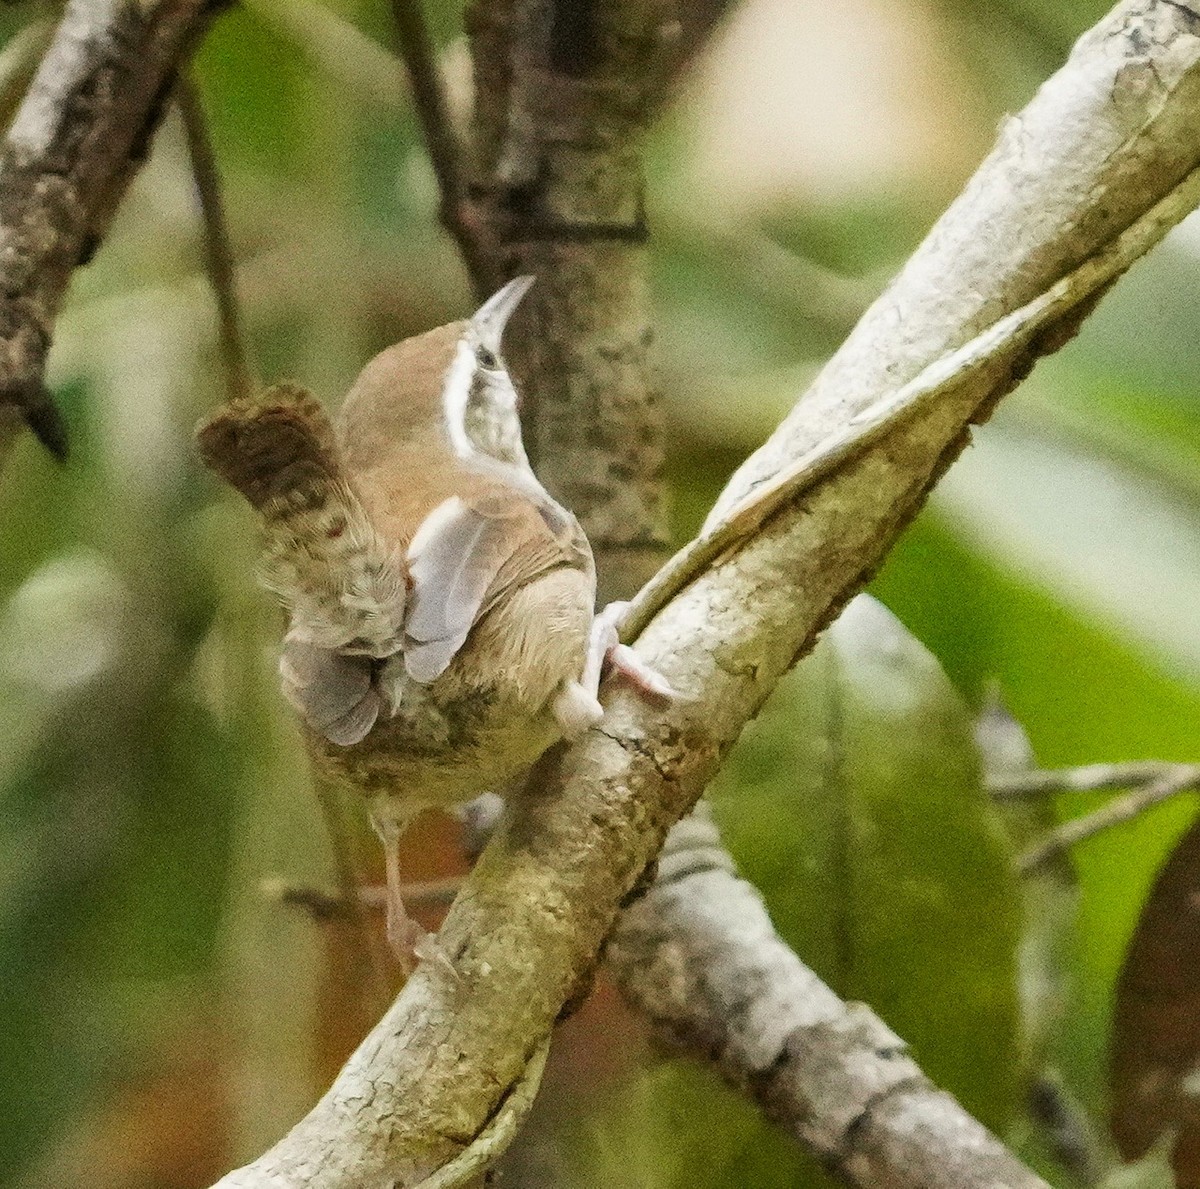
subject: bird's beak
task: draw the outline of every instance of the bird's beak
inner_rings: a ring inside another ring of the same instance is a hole
[[[509,319],[534,281],[535,277],[526,275],[518,277],[509,282],[486,301],[472,317],[471,324],[482,345],[499,355],[503,331]]]

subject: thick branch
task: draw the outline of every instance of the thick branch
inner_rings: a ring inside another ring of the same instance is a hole
[[[89,260],[102,239],[132,175],[143,162],[178,69],[186,61],[218,5],[209,0],[160,0],[152,4],[118,0],[71,0],[16,116],[0,151],[0,459],[23,417],[52,451],[63,453],[66,439],[57,411],[43,384],[44,366],[56,318],[74,269]]]
[[[777,936],[757,890],[737,876],[708,815],[697,812],[673,829],[661,857],[659,875],[649,892],[624,912],[607,954],[624,993],[671,1043],[714,1060],[722,1074],[753,1097],[765,1111],[849,1183],[898,1189],[1034,1189],[1047,1187],[950,1097],[934,1087],[908,1055],[903,1042],[865,1005],[842,1002]]]
[[[509,361],[518,375],[527,406],[526,435],[535,468],[550,490],[579,516],[597,557],[602,601],[627,596],[658,566],[666,542],[661,488],[663,426],[648,352],[652,341],[640,137],[669,78],[677,27],[672,0],[621,0],[612,4],[575,0],[489,0],[473,4],[468,17],[476,66],[477,206],[505,275],[532,274],[538,278],[506,341]]]
[[[623,691],[611,693],[602,727],[540,764],[531,794],[513,804],[449,913],[440,938],[460,977],[424,963],[309,1117],[260,1161],[225,1180],[228,1185],[345,1187],[391,1180],[408,1186],[449,1159],[479,1133],[567,1004],[583,992],[603,941],[671,826],[694,802],[745,724],[779,679],[879,563],[893,539],[967,439],[967,428],[1026,373],[1039,354],[1058,346],[1099,296],[1095,290],[1035,342],[1019,338],[984,369],[971,369],[941,402],[902,424],[808,493],[801,509],[783,509],[745,546],[714,565],[659,613],[642,635],[637,648],[683,695],[658,712]],[[734,480],[720,507],[734,507],[752,487],[991,324],[1053,286],[1169,193],[1200,161],[1200,14],[1178,0],[1130,0],[1081,42],[1066,65],[1006,129],[997,148],[903,273],[860,325],[780,431]],[[875,1183],[887,1184],[900,1150],[879,1148]]]

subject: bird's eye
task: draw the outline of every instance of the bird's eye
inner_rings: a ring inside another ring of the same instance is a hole
[[[495,370],[499,368],[499,361],[497,356],[491,350],[484,346],[480,346],[477,351],[477,360],[480,366],[489,370]]]

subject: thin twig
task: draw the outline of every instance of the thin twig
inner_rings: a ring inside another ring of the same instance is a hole
[[[263,880],[260,885],[261,895],[268,901],[302,909],[315,921],[322,921],[348,918],[352,901],[347,896],[323,890],[313,886],[290,884],[278,878],[271,877]]]
[[[296,884],[270,879],[262,884],[263,894],[269,899],[306,910],[314,919],[322,920],[349,916],[353,905],[372,910],[382,911],[386,906],[386,889],[380,886],[369,885],[356,887],[354,896],[329,892],[313,886]],[[449,876],[441,878],[406,883],[401,890],[406,906],[444,906],[450,904],[462,884],[462,876]]]
[[[1056,855],[1083,840],[1111,827],[1127,822],[1148,809],[1182,792],[1194,790],[1200,786],[1200,768],[1180,765],[1180,770],[1113,800],[1093,813],[1065,822],[1018,858],[1018,868],[1024,875],[1036,870]]]
[[[177,84],[176,97],[185,131],[191,165],[203,223],[205,262],[217,305],[220,341],[229,399],[248,399],[254,390],[255,382],[248,362],[236,285],[236,271],[222,195],[220,177],[202,104],[193,82],[184,75]]]
[[[441,220],[456,242],[479,298],[487,297],[497,279],[492,254],[484,243],[482,223],[471,217],[462,166],[463,149],[454,128],[437,64],[436,53],[420,0],[391,0],[397,34],[397,48],[404,61],[410,81],[414,106],[422,127],[429,157],[441,194]]]
[[[1036,769],[989,774],[986,787],[993,798],[999,800],[1016,800],[1068,792],[1087,792],[1137,788],[1169,779],[1200,779],[1200,766],[1162,761],[1133,761],[1113,763],[1101,763],[1061,769]]]

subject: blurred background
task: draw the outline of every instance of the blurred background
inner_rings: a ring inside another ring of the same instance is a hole
[[[1191,1074],[1200,1059],[1200,930],[1186,927],[1200,887],[1194,796],[1181,795],[1022,879],[1014,857],[1054,821],[1092,811],[1108,794],[1068,794],[1006,814],[986,797],[972,733],[984,709],[988,764],[1057,766],[1134,759],[1200,761],[1200,226],[1193,218],[1120,283],[1072,344],[1037,369],[957,463],[872,585],[892,615],[862,603],[778,691],[711,793],[728,844],[800,954],[844,995],[867,999],[912,1046],[918,1062],[1059,1185],[1097,1183],[1112,1160],[1111,1109],[1139,1186],[1173,1184],[1155,1135],[1178,1139],[1178,1185],[1200,1185]],[[278,613],[252,583],[256,547],[248,514],[199,467],[190,431],[224,393],[182,129],[170,117],[97,260],[78,275],[50,360],[74,449],[65,467],[25,439],[0,479],[0,1184],[188,1189],[257,1154],[307,1109],[372,1020],[379,1002],[344,925],[280,903],[280,885],[330,890],[335,882],[319,811],[274,676]],[[733,467],[764,438],[986,153],[1002,115],[1018,109],[1108,6],[1101,0],[682,0],[686,29],[719,19],[649,144],[649,216],[676,537],[689,536]],[[436,219],[436,197],[381,0],[247,0],[220,16],[196,63],[223,173],[252,350],[264,378],[293,378],[334,401],[376,349],[469,309],[467,279]],[[705,1068],[661,1054],[605,987],[562,1032],[534,1123],[508,1161],[503,1184],[613,1187],[825,1185],[824,1176]],[[455,829],[430,822],[407,845],[414,879],[461,865]],[[0,10],[1,68],[12,76],[46,6],[19,2]],[[458,3],[427,1],[461,103],[466,67]],[[1141,920],[1136,962],[1121,972]]]

